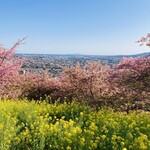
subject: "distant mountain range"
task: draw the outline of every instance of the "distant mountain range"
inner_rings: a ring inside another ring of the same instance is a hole
[[[129,55],[94,55],[80,54],[76,53],[72,54],[35,54],[21,53],[16,53],[16,56],[28,57],[33,56],[41,57],[48,56],[46,57],[51,56],[92,56],[107,57],[118,57],[116,58],[121,57],[119,58],[126,57],[135,57],[146,56],[150,55],[150,52],[146,52],[144,53]]]

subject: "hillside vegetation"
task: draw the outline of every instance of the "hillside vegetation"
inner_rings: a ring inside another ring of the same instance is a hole
[[[98,62],[89,62],[81,66],[80,64],[70,67],[64,67],[62,72],[56,77],[52,76],[49,72],[38,73],[26,73],[20,74],[20,72],[23,60],[21,58],[14,55],[16,47],[24,41],[20,39],[12,48],[8,49],[0,46],[0,150],[72,150],[100,150],[150,150],[150,67],[150,56],[139,57],[135,58],[126,58],[121,60],[119,64],[112,67],[106,65],[102,65]],[[146,39],[150,38],[150,34],[148,34],[146,38],[141,38],[140,43],[150,46],[150,41]]]
[[[0,53],[1,54],[0,61],[0,97],[3,99],[6,95],[10,98],[22,98],[26,97],[29,101],[33,99],[38,101],[44,99],[49,95],[54,103],[58,98],[63,102],[65,98],[69,103],[73,99],[79,102],[83,100],[91,107],[102,107],[104,106],[111,107],[116,110],[126,111],[127,112],[131,110],[141,109],[142,110],[150,110],[150,56],[133,58],[127,58],[123,59],[120,63],[112,67],[106,65],[102,65],[98,62],[87,62],[83,67],[79,64],[71,67],[64,67],[62,72],[56,77],[52,76],[49,72],[37,73],[31,73],[27,72],[23,74],[19,74],[22,64],[22,60],[14,55],[16,46],[17,46],[23,41],[18,41],[12,48],[8,50],[2,47],[1,46]]]

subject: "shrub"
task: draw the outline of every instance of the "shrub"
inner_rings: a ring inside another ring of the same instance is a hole
[[[50,95],[53,100],[55,99],[56,101],[61,95],[59,93],[59,83],[57,78],[55,78],[51,77],[49,73],[45,72],[44,72],[40,74],[34,73],[27,73],[25,74],[27,75],[23,76],[22,89],[21,88],[22,92],[21,97],[26,97],[30,100],[34,99],[35,100],[40,100],[44,99],[48,96]]]

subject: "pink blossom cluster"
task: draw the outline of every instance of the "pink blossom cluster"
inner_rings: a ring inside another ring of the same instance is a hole
[[[108,85],[106,82],[106,77],[110,69],[110,67],[108,66],[101,66],[100,63],[96,62],[89,62],[84,66],[80,66],[79,64],[73,67],[69,68],[65,68],[62,74],[61,75],[61,80],[63,87],[64,90],[68,90],[69,88],[70,94],[71,96],[72,94],[72,98],[75,98],[80,101],[83,99],[89,99],[92,101],[96,100],[98,97],[103,96],[107,94],[109,90]]]
[[[20,90],[18,88],[20,82],[18,77],[19,75],[18,71],[22,64],[22,60],[18,57],[15,56],[15,49],[21,44],[23,40],[20,40],[16,43],[15,43],[13,47],[9,49],[7,49],[2,46],[0,46],[0,97],[5,96],[3,95],[8,95],[12,97],[16,96],[16,95]]]
[[[113,91],[114,91],[114,95],[116,99],[121,99],[122,102],[129,101],[130,99],[130,106],[136,103],[139,103],[137,104],[141,105],[141,103],[147,104],[149,108],[150,102],[150,56],[145,56],[147,57],[130,58],[126,58],[124,59],[117,65],[112,69],[108,77],[108,79],[112,86],[110,89]]]
[[[136,41],[140,43],[140,46],[144,45],[144,44],[149,47],[150,47],[150,33],[148,33],[146,37],[140,37],[142,38],[138,41]]]

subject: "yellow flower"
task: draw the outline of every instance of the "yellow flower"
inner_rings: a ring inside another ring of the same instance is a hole
[[[80,115],[83,116],[83,112],[80,112]]]
[[[93,140],[90,140],[90,144],[93,144]]]
[[[20,142],[20,138],[16,137],[15,138],[14,137],[15,141]]]
[[[97,147],[97,143],[93,143],[92,145],[94,148],[95,150]]]
[[[45,128],[48,129],[49,129],[49,125],[47,124],[45,124]]]
[[[58,120],[55,124],[55,126],[58,126],[59,124]]]
[[[127,138],[128,140],[132,140],[133,139],[133,135],[129,132],[127,134]]]
[[[70,144],[72,144],[72,140],[68,139],[67,138],[67,142]]]
[[[28,115],[28,118],[31,119],[31,115]]]
[[[137,127],[134,129],[137,131],[141,130]]]
[[[84,143],[85,142],[85,138],[81,138],[80,141]]]
[[[72,136],[71,133],[66,134],[69,136],[67,137],[71,137]]]
[[[3,124],[0,124],[0,129],[3,129]]]
[[[76,118],[74,119],[77,121],[80,119]]]
[[[62,116],[61,119],[65,119],[65,116]]]
[[[7,140],[7,142],[9,145],[11,141],[9,140]]]
[[[52,120],[52,117],[50,115],[49,120]]]
[[[71,147],[69,146],[67,146],[66,150],[71,150]]]
[[[10,134],[8,134],[8,138],[11,138],[13,136]]]
[[[34,126],[32,124],[30,125],[31,129],[34,129]]]
[[[123,142],[121,142],[121,145],[124,146],[126,144]]]
[[[76,127],[76,129],[78,133],[82,133],[82,129],[78,127]]]
[[[101,138],[104,140],[106,137],[106,135],[102,135]]]
[[[73,126],[74,122],[71,118],[69,121],[69,125],[72,126]]]
[[[66,123],[62,126],[65,128],[69,127],[68,126],[68,124]]]
[[[14,127],[11,127],[11,130],[14,131]]]
[[[77,132],[76,128],[73,128],[72,131],[72,133],[76,134]]]
[[[52,146],[50,143],[49,147],[51,148]]]
[[[96,134],[92,131],[89,133],[92,135]]]
[[[43,119],[43,116],[38,117],[41,119]]]
[[[96,140],[100,140],[100,137],[96,137]]]

